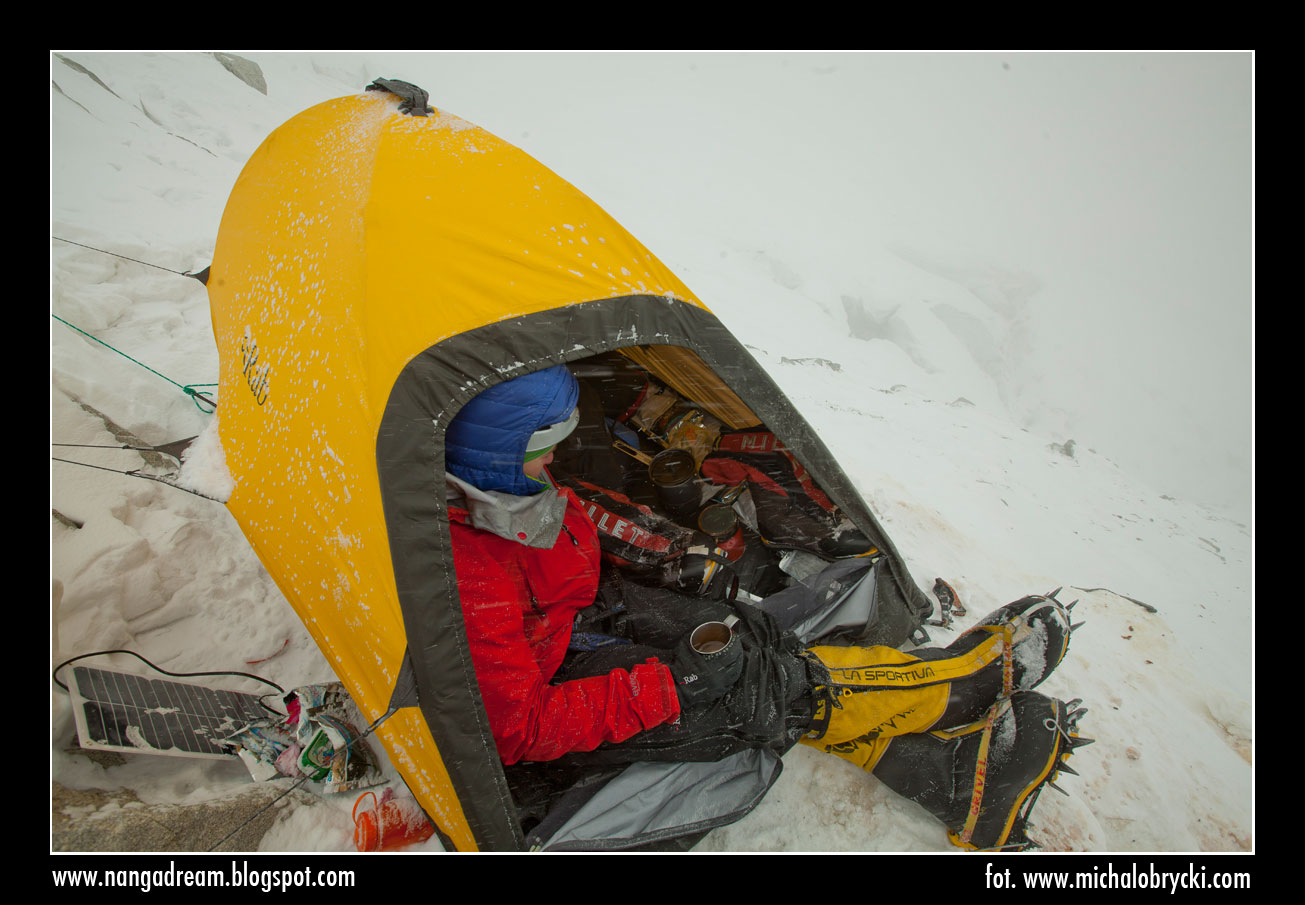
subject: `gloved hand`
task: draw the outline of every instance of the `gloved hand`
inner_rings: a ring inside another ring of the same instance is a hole
[[[744,664],[743,644],[736,637],[722,650],[710,653],[702,653],[694,649],[686,635],[677,645],[668,664],[673,676],[682,707],[716,701],[725,695],[735,685],[742,673]]]

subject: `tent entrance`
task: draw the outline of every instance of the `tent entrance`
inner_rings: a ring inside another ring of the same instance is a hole
[[[555,482],[575,493],[597,527],[604,555],[598,600],[577,618],[570,647],[575,655],[629,642],[617,626],[634,587],[673,588],[687,597],[736,600],[770,610],[783,626],[806,636],[864,633],[877,614],[873,569],[882,552],[828,497],[797,458],[695,351],[679,346],[645,345],[617,349],[567,363],[580,385],[580,426],[556,448],[550,472]],[[620,745],[595,751],[599,763],[610,754],[616,765],[577,765],[568,761],[514,764],[504,770],[527,844],[552,850],[690,847],[711,829],[739,820],[759,804],[782,770],[781,749],[762,747],[736,751],[716,762],[621,764]],[[833,574],[844,586],[861,588],[859,595],[831,594],[810,579]]]
[[[582,383],[586,409],[572,449],[559,449],[554,478],[580,478],[661,516],[667,512],[667,496],[651,480],[649,464],[614,445],[621,440],[643,457],[690,447],[692,484],[698,491],[669,522],[691,533],[710,526],[684,520],[710,503],[726,503],[746,529],[756,529],[764,542],[749,544],[751,560],[730,570],[749,574],[738,586],[757,598],[791,586],[805,556],[809,565],[874,549],[873,580],[879,609],[872,623],[839,629],[844,640],[896,646],[906,640],[931,610],[928,600],[912,580],[893,545],[821,440],[741,343],[706,308],[662,295],[637,295],[595,300],[497,321],[446,338],[410,360],[393,384],[377,436],[377,470],[397,596],[401,607],[418,707],[438,750],[468,826],[481,850],[519,850],[526,845],[516,804],[499,760],[469,656],[451,545],[444,477],[444,429],[469,398],[498,382],[558,364],[568,364]],[[773,486],[801,488],[791,499],[811,521],[768,517],[761,492]],[[655,394],[672,403],[659,413],[648,403]],[[839,538],[861,542],[859,550],[830,546]],[[791,536],[765,536],[776,525],[787,526]],[[716,495],[746,485],[733,499],[715,500]],[[845,524],[851,531],[812,530]]]

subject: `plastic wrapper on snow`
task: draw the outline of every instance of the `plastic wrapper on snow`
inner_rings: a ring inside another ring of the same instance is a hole
[[[384,781],[373,753],[356,727],[359,723],[358,711],[340,684],[303,686],[286,694],[287,717],[283,722],[270,719],[247,727],[224,741],[234,748],[257,782],[284,776],[307,779],[318,784],[321,792],[330,794],[373,787]]]

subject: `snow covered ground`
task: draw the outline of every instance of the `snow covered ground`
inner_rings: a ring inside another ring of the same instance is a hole
[[[1063,586],[1085,624],[1045,691],[1091,707],[1081,729],[1099,741],[1075,756],[1065,795],[1042,794],[1031,832],[1048,850],[1104,852],[1244,851],[1253,847],[1252,73],[1250,54],[250,54],[244,81],[210,53],[67,53],[51,56],[51,312],[122,355],[51,319],[51,435],[54,443],[114,444],[114,425],[152,446],[200,433],[211,421],[176,385],[215,382],[217,362],[204,286],[177,274],[207,266],[226,196],[248,155],[271,130],[302,109],[387,76],[423,85],[433,103],[518,144],[599,202],[675,271],[750,348],[822,436],[898,544],[919,584],[949,579],[970,611],[960,629],[1010,599]],[[97,649],[130,648],[171,671],[253,670],[289,688],[334,677],[222,505],[160,484],[54,461],[51,468],[52,663]],[[844,762],[798,747],[773,792],[749,818],[707,837],[705,851],[953,851],[935,820]],[[105,768],[67,750],[74,731],[66,697],[52,686],[51,779],[68,788],[132,789],[142,802],[205,802],[235,795],[250,782],[241,764],[141,755]],[[264,851],[351,851],[351,794],[287,809],[261,844]],[[132,451],[54,448],[52,455],[121,470],[143,466]]]

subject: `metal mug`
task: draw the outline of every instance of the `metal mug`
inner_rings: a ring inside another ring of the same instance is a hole
[[[728,616],[724,621],[713,621],[704,623],[695,628],[691,633],[689,639],[690,646],[697,652],[704,655],[714,655],[723,653],[728,650],[734,642],[733,625],[738,622],[738,616]]]

